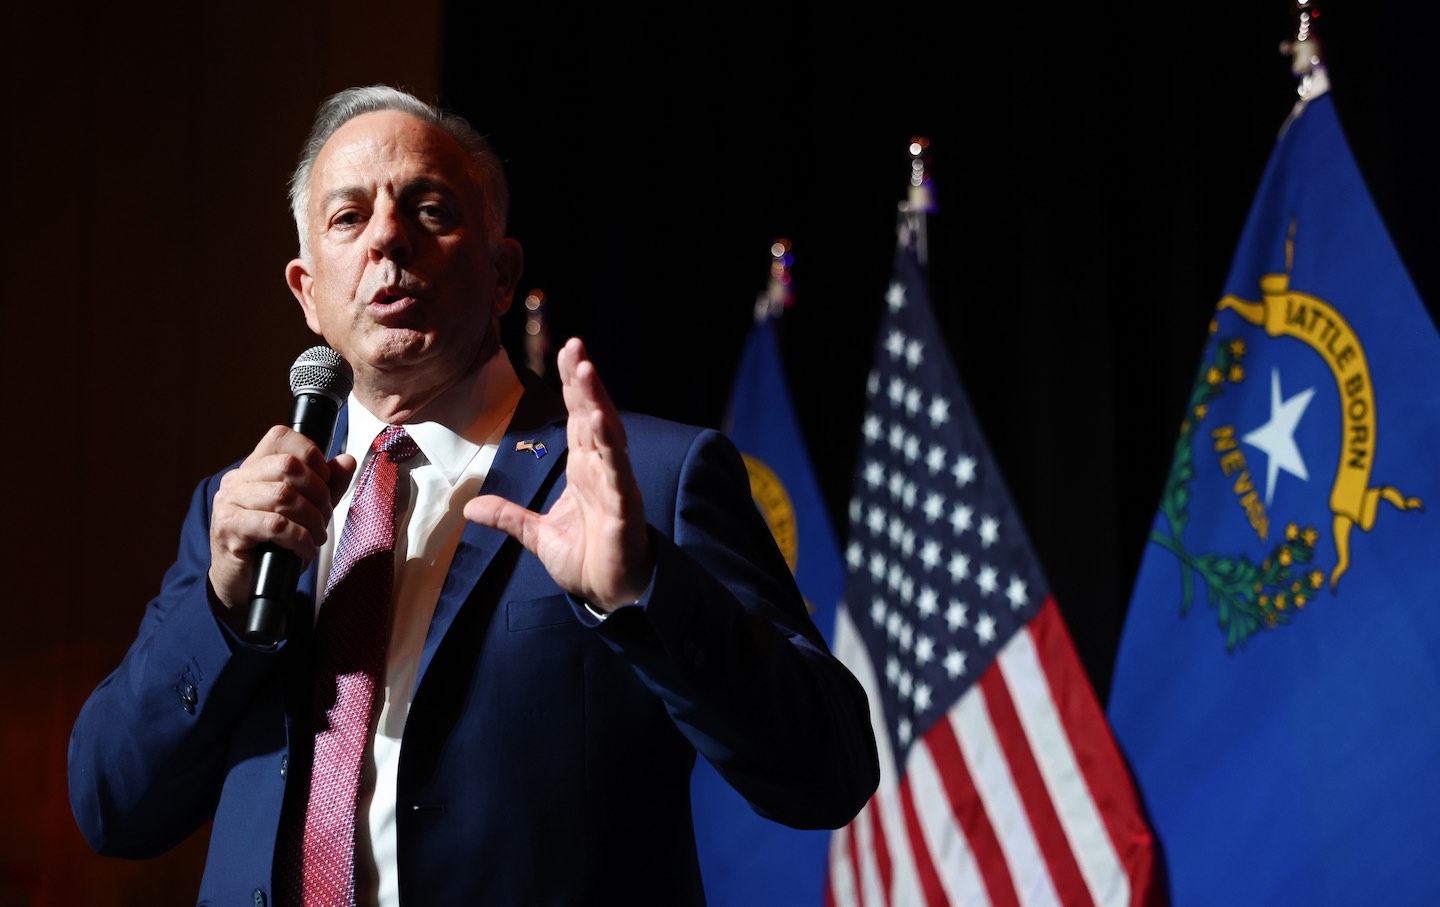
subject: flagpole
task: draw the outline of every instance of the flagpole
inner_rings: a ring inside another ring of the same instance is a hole
[[[546,296],[542,290],[532,289],[525,298],[526,316],[524,346],[528,368],[543,377],[546,371],[546,365],[550,351],[550,343],[548,331],[543,312]]]
[[[1304,110],[1305,103],[1329,91],[1328,72],[1321,55],[1321,47],[1315,21],[1321,14],[1312,0],[1295,0],[1297,21],[1295,37],[1281,42],[1280,52],[1290,57],[1292,74],[1298,79],[1297,90],[1298,98],[1290,114],[1282,125],[1280,132],[1282,136],[1293,121]]]
[[[778,318],[785,309],[793,305],[793,294],[790,287],[791,280],[790,269],[793,259],[791,242],[787,238],[777,237],[770,246],[771,262],[769,268],[769,276],[766,287],[757,297],[754,309],[754,319],[757,324],[771,318]]]
[[[911,138],[908,147],[910,158],[910,174],[907,198],[898,204],[900,224],[899,229],[911,231],[915,239],[917,255],[920,265],[925,266],[928,262],[927,215],[937,210],[929,168],[929,140],[924,137],[916,136]]]

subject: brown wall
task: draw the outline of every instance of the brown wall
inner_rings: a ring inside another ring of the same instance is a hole
[[[247,451],[267,426],[289,414],[288,368],[297,354],[314,343],[282,278],[295,243],[285,200],[285,181],[316,104],[328,93],[351,84],[389,81],[431,98],[438,93],[441,2],[387,4],[366,0],[210,4],[76,5],[41,1],[13,6],[6,14],[4,67],[12,98],[4,145],[3,325],[0,329],[0,381],[10,421],[26,440],[2,446],[0,472],[12,485],[4,515],[4,657],[0,657],[0,687],[12,693],[0,759],[0,906],[193,904],[204,850],[204,832],[165,856],[142,863],[93,856],[75,828],[66,793],[65,749],[72,720],[87,693],[119,661],[174,551],[178,523],[196,480]]]

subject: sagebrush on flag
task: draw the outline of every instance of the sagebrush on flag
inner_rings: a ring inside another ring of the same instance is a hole
[[[1211,327],[1128,610],[1108,708],[1118,740],[1130,760],[1169,865],[1175,905],[1411,905],[1440,903],[1440,861],[1435,860],[1440,762],[1440,529],[1440,336],[1406,273],[1352,158],[1329,93],[1302,102],[1273,150],[1243,230]]]
[[[729,401],[725,429],[744,456],[754,496],[793,572],[817,626],[829,641],[843,584],[843,569],[830,518],[811,465],[786,380],[774,318],[766,318],[755,324],[743,349]],[[758,816],[709,764],[699,759],[692,775],[692,805],[708,907],[820,907],[823,901],[828,831],[795,830]]]
[[[835,650],[867,687],[881,756],[881,788],[855,821],[832,837],[828,897],[834,905],[1051,904],[1125,905],[1151,902],[1153,856],[1151,836],[1099,706],[937,329],[911,231],[903,228],[871,370],[845,550],[847,581],[837,620]]]

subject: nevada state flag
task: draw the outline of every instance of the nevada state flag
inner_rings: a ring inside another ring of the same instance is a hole
[[[1129,607],[1108,705],[1111,726],[1134,771],[1168,867],[1170,893],[1176,906],[1440,904],[1440,859],[1436,859],[1440,773],[1440,339],[1387,234],[1347,145],[1328,93],[1301,104],[1273,150],[1220,297],[1176,443]]]

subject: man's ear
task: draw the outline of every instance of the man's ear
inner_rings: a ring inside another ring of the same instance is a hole
[[[288,263],[285,270],[286,281],[302,310],[309,328],[318,335],[322,333],[316,310],[313,293],[313,279],[304,260],[297,258]]]
[[[512,238],[505,237],[496,245],[494,259],[496,270],[496,280],[493,296],[494,315],[497,317],[505,313],[511,306],[514,294],[523,269],[523,250],[518,241]]]

